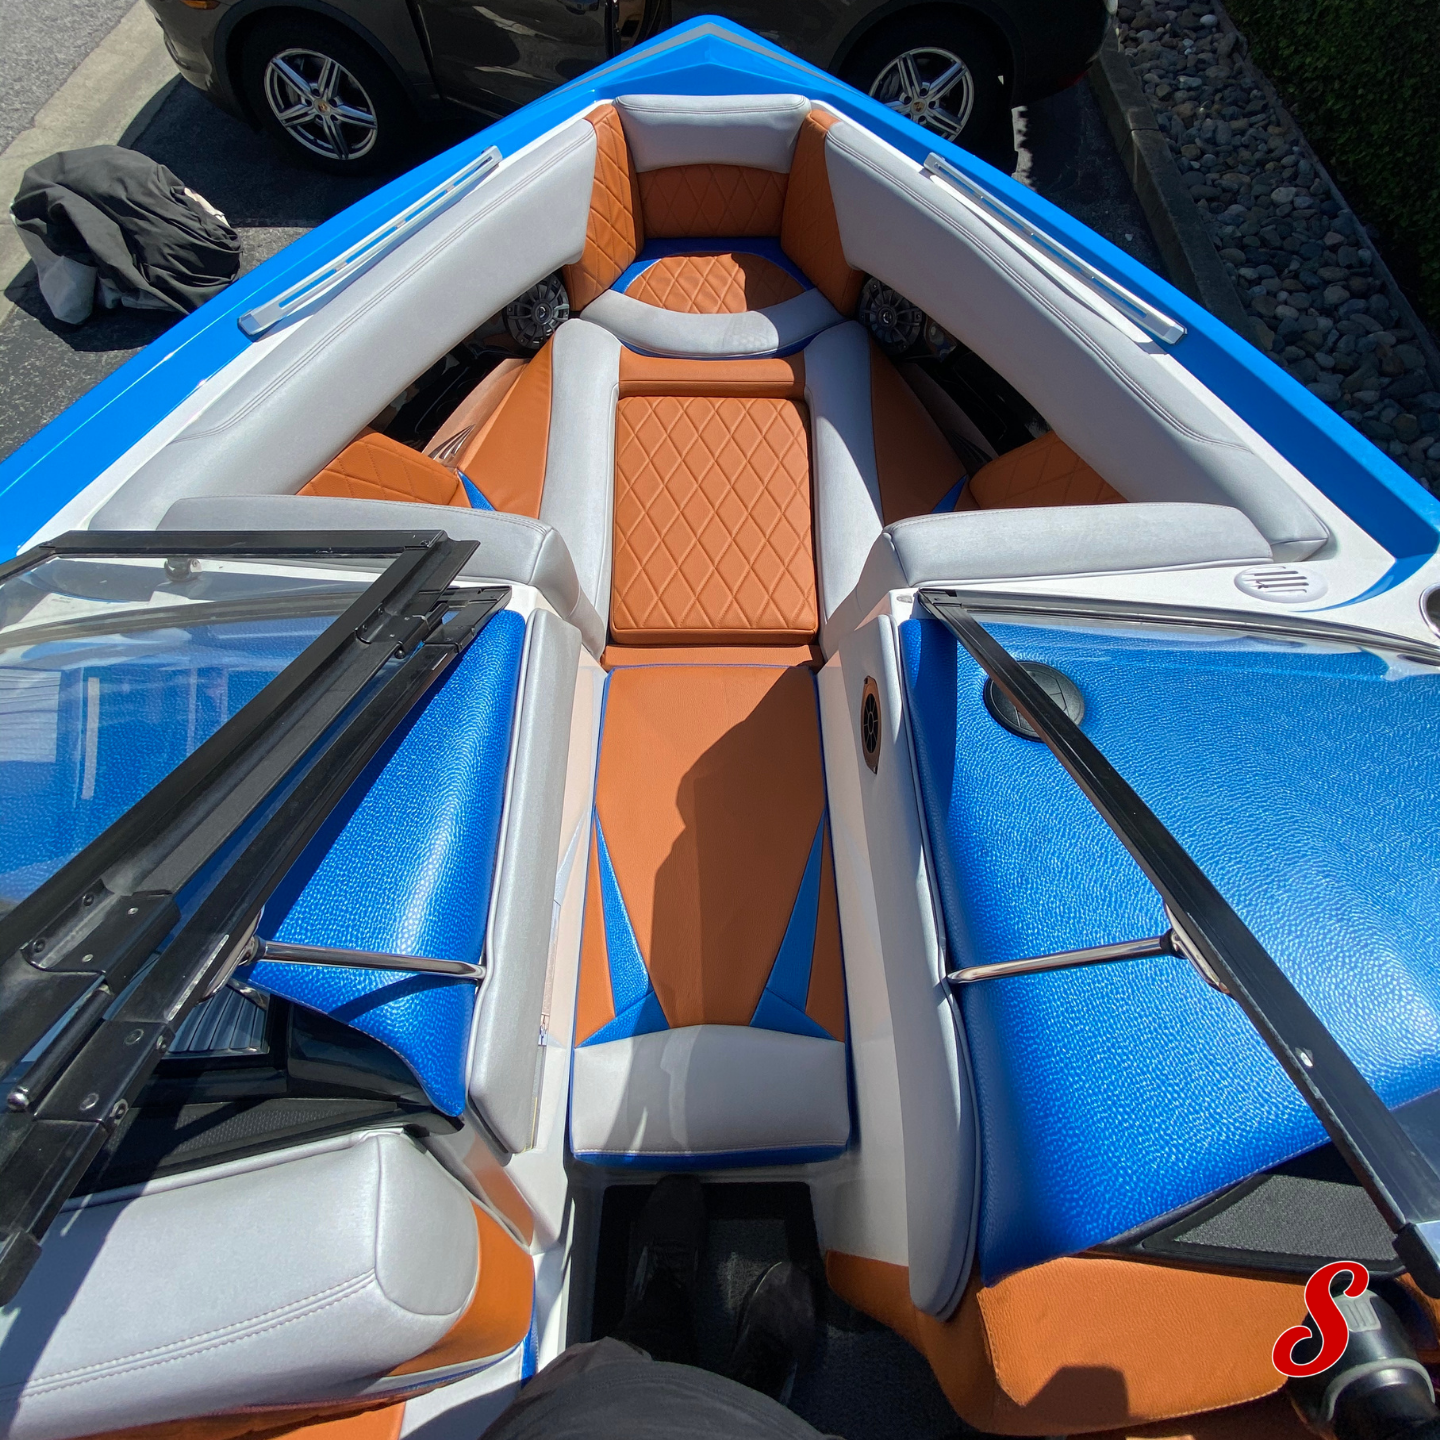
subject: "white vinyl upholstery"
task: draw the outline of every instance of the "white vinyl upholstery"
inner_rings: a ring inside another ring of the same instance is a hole
[[[581,589],[570,552],[555,527],[524,516],[410,502],[307,495],[205,495],[175,501],[161,516],[157,529],[175,531],[371,531],[442,530],[455,540],[474,539],[481,542],[459,578],[524,584],[536,587],[558,614],[576,627],[589,650],[598,657],[604,646],[609,584],[598,598],[603,608],[600,612]]]
[[[468,1306],[477,1283],[478,1241],[474,1210],[467,1193],[406,1135],[391,1133],[363,1138],[345,1148],[289,1160],[278,1155],[256,1168],[211,1179],[202,1172],[135,1198],[83,1205],[63,1212],[45,1238],[40,1259],[14,1301],[0,1312],[0,1421],[9,1440],[54,1440],[250,1407],[310,1403],[362,1393],[390,1369],[428,1349],[443,1337]]]
[[[614,103],[638,172],[691,164],[727,164],[788,173],[799,128],[811,107],[803,95],[758,95],[694,96],[674,94],[637,94],[618,97]]]
[[[847,261],[893,286],[952,333],[1027,397],[1074,451],[1131,502],[1179,501],[1233,507],[1249,517],[1281,560],[1301,560],[1325,544],[1329,531],[1269,458],[1254,447],[1218,403],[1204,400],[1170,357],[1152,353],[1040,269],[952,191],[861,127],[843,119],[827,132],[825,160]]]
[[[844,1042],[741,1026],[700,1025],[578,1047],[575,1051],[571,1108],[571,1146],[576,1155],[597,1164],[714,1165],[793,1163],[813,1150],[832,1152],[844,1147],[851,1132]]]
[[[1225,506],[1178,503],[1139,503],[1118,505],[1065,506],[1012,510],[979,510],[915,517],[886,527],[873,544],[856,587],[830,619],[827,644],[832,650],[890,591],[930,583],[960,583],[996,579],[1173,569],[1270,561],[1272,548],[1241,511]]]
[[[630,348],[657,355],[714,359],[759,357],[788,352],[841,320],[840,315],[818,289],[811,288],[790,299],[764,309],[716,314],[681,313],[650,304],[610,289],[600,294],[582,313],[582,319],[604,327]]]

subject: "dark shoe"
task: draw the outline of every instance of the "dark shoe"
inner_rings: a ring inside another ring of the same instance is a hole
[[[694,1298],[700,1257],[705,1237],[705,1210],[701,1184],[692,1176],[667,1176],[655,1186],[636,1224],[635,1238],[639,1254],[624,1316],[613,1336],[642,1349],[656,1359],[694,1365],[697,1351],[694,1327]]]
[[[815,1331],[815,1308],[812,1284],[806,1273],[790,1261],[782,1261],[771,1266],[760,1278],[747,1297],[740,1314],[736,1340],[727,1374],[733,1379],[788,1405],[798,1369],[813,1350]]]

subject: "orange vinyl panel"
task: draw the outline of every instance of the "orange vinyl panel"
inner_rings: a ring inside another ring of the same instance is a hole
[[[741,165],[693,164],[643,172],[638,178],[645,234],[652,238],[774,236],[780,232],[788,178],[786,174]]]
[[[563,278],[573,314],[578,312],[609,287],[632,262],[645,243],[637,179],[617,111],[606,103],[586,117],[596,131],[597,153],[585,244],[580,261],[563,267]]]
[[[805,380],[803,352],[787,357],[708,360],[644,355],[622,347],[619,372],[619,393],[622,398],[634,395],[663,395],[768,397],[800,400],[804,398]]]
[[[855,310],[864,276],[848,264],[844,254],[825,161],[825,136],[838,117],[813,109],[802,123],[796,145],[780,230],[781,245],[786,255],[797,264],[842,316],[852,316]]]
[[[335,459],[297,492],[302,495],[413,502],[470,509],[470,501],[457,475],[445,465],[377,432],[369,431],[350,443]]]
[[[765,309],[803,293],[800,282],[774,262],[752,253],[734,253],[663,256],[643,271],[625,291],[630,298],[671,311],[690,314],[720,314]]]
[[[846,1011],[840,929],[831,837],[828,826],[823,841],[818,914],[806,1008],[806,1014],[836,1039],[843,1040],[846,1034]]]
[[[595,805],[639,948],[670,1026],[748,1025],[778,953],[825,804],[814,676],[805,668],[694,666],[617,669],[610,676]]]
[[[986,509],[1124,503],[1124,498],[1051,431],[1004,454],[982,467],[967,485],[977,506]]]
[[[592,819],[585,903],[582,928],[582,944],[578,986],[575,1043],[579,1045],[615,1018],[615,1005],[609,976],[608,955],[599,873],[598,844]]]
[[[405,1402],[375,1402],[358,1410],[354,1402],[342,1402],[316,1407],[300,1406],[176,1420],[97,1433],[87,1440],[92,1440],[151,1440],[398,1440]]]
[[[434,1346],[391,1370],[390,1374],[398,1376],[415,1374],[503,1354],[521,1342],[529,1329],[533,1305],[534,1271],[530,1256],[493,1217],[477,1207],[475,1211],[479,1243],[479,1271],[474,1296],[466,1311]]]
[[[1304,1316],[1303,1281],[1247,1279],[1105,1257],[1068,1257],[1019,1272],[985,1288],[973,1279],[954,1315],[947,1322],[917,1311],[911,1302],[906,1267],[831,1251],[826,1256],[827,1279],[842,1298],[893,1328],[924,1353],[953,1407],[967,1423],[992,1434],[1027,1435],[1105,1431],[1207,1412],[1259,1399],[1277,1390],[1283,1380],[1269,1360],[1276,1337]]]
[[[765,398],[635,396],[618,401],[616,433],[615,528],[611,634],[616,643],[754,642],[772,644],[807,642],[818,633],[818,621],[812,541],[808,443],[805,412],[798,402]]]
[[[612,645],[606,647],[601,658],[602,666],[608,670],[624,666],[647,665],[765,665],[781,667],[808,666],[818,669],[825,661],[818,645],[808,645],[777,647],[751,646],[706,646],[684,647],[652,646],[627,647]]]
[[[929,513],[964,474],[963,465],[918,397],[872,339],[869,345],[873,440],[884,524]]]
[[[497,511],[538,518],[544,488],[552,396],[553,338],[528,362],[485,427],[456,456],[456,466],[477,485]]]
[[[433,456],[439,448],[454,437],[461,436],[461,444],[486,427],[525,368],[526,361],[516,357],[510,357],[502,360],[472,389],[426,443],[426,453]]]

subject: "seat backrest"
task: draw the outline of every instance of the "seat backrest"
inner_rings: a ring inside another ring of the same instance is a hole
[[[730,96],[630,95],[596,108],[587,118],[596,132],[597,149],[590,215],[584,253],[563,272],[572,307],[577,313],[612,286],[651,239],[779,236],[783,248],[841,315],[854,311],[862,276],[845,262],[824,163],[823,135],[836,118],[797,95],[734,95]]]

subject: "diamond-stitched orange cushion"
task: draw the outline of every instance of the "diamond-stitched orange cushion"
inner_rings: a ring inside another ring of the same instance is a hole
[[[1050,432],[983,465],[968,483],[967,492],[979,508],[1026,508],[1048,506],[1124,503],[1125,499],[1054,433]]]
[[[407,447],[379,432],[367,432],[351,443],[317,475],[299,490],[298,494],[374,500],[408,501],[436,505],[472,508],[459,476],[440,462]]]
[[[812,544],[808,436],[804,408],[793,400],[751,397],[631,396],[618,401],[616,437],[615,532],[611,633],[616,643],[752,642],[769,644],[807,641],[818,632],[818,617]]]
[[[634,260],[644,241],[636,177],[619,117],[612,106],[605,105],[587,117],[596,132],[597,150],[585,247],[579,262],[563,267],[563,276],[572,311],[577,313],[611,285]]]
[[[780,266],[761,256],[743,252],[664,256],[641,273],[625,292],[630,297],[671,311],[689,314],[721,314],[763,309],[802,294],[803,286]]]
[[[799,266],[842,316],[852,315],[858,302],[863,275],[849,266],[844,255],[825,160],[826,133],[838,118],[813,110],[802,123],[797,140],[782,217],[781,241],[785,254]]]
[[[655,170],[639,174],[639,189],[646,236],[652,237],[774,236],[779,234],[788,178],[786,174],[749,167],[714,164],[696,164]]]

